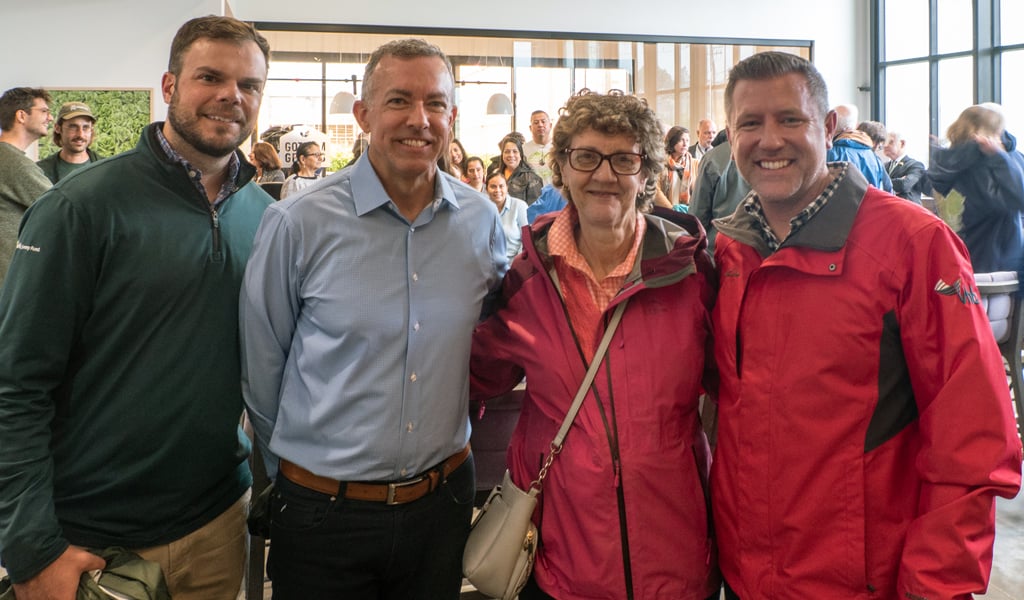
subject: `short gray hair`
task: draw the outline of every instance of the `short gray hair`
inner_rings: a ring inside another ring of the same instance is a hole
[[[371,55],[366,65],[363,78],[363,85],[361,97],[363,101],[369,100],[374,92],[373,86],[374,73],[381,59],[386,56],[391,56],[401,59],[411,59],[421,57],[438,57],[444,62],[454,90],[454,74],[451,62],[439,47],[417,38],[405,38],[391,41],[377,48]]]

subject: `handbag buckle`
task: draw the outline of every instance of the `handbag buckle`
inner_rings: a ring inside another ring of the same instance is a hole
[[[534,534],[535,530],[533,528],[529,528],[526,534],[523,547],[523,551],[532,554],[534,550]]]

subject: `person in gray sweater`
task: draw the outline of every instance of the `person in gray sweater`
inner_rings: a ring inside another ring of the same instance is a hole
[[[48,126],[53,120],[48,104],[51,98],[45,90],[36,88],[18,87],[6,91],[0,98],[0,191],[0,284],[4,279],[17,242],[18,227],[22,216],[30,205],[51,186],[50,181],[36,164],[24,154],[27,147],[47,134]]]

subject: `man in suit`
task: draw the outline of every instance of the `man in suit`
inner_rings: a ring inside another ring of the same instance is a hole
[[[893,194],[921,205],[921,194],[927,192],[931,189],[926,176],[925,164],[908,156],[905,150],[906,142],[901,133],[889,130],[883,151],[889,159],[886,168],[892,182]]]
[[[699,120],[697,134],[697,142],[689,147],[689,152],[694,158],[699,159],[713,148],[712,142],[716,136],[718,129],[716,124],[711,118]]]

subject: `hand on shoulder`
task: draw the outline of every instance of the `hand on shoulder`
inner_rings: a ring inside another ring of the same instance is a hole
[[[1006,151],[1001,141],[997,138],[980,134],[975,134],[974,138],[983,154],[990,156],[994,155],[1001,151]]]

